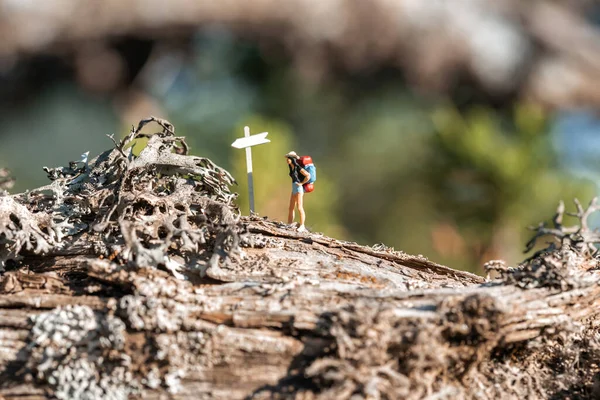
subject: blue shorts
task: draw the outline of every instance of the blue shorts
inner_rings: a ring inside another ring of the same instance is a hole
[[[292,194],[304,193],[304,189],[302,185],[297,185],[297,184],[293,182],[292,185]]]

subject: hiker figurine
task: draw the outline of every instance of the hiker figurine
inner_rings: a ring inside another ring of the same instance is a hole
[[[290,199],[288,218],[288,224],[293,224],[295,216],[295,209],[297,206],[300,216],[300,224],[297,230],[300,232],[306,232],[305,221],[306,217],[303,205],[303,196],[305,192],[311,192],[315,189],[313,184],[316,179],[316,170],[312,161],[311,157],[307,156],[299,157],[293,150],[285,155],[289,169],[289,174],[292,179],[292,191]]]

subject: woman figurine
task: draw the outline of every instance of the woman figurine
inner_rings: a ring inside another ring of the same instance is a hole
[[[288,218],[288,224],[292,224],[294,222],[296,205],[300,215],[300,225],[297,230],[300,232],[306,231],[305,224],[305,212],[303,206],[303,200],[304,190],[303,185],[307,183],[310,179],[310,173],[305,170],[300,164],[299,161],[300,158],[293,150],[285,155],[289,169],[289,174],[292,179],[292,191],[290,199]]]

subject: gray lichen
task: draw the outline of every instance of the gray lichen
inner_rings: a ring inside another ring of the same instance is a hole
[[[540,238],[549,238],[550,240],[545,247],[537,251],[530,257],[514,268],[485,266],[492,270],[496,270],[504,282],[524,288],[549,287],[564,290],[596,284],[596,277],[586,274],[587,271],[597,269],[600,264],[600,254],[597,247],[600,243],[600,232],[590,227],[589,220],[592,215],[600,210],[600,206],[597,202],[597,198],[593,198],[585,209],[577,199],[573,200],[577,209],[575,213],[565,212],[565,204],[561,201],[552,220],[552,226],[548,227],[544,222],[533,228],[535,234],[526,246],[526,252],[533,250]],[[576,218],[580,223],[570,226],[565,226],[563,222],[565,214]]]
[[[103,246],[97,246],[96,250],[106,256],[114,252],[118,254],[118,262],[143,267],[161,267],[167,269],[180,278],[184,278],[186,273],[198,273],[203,276],[210,266],[218,267],[221,261],[238,254],[239,246],[239,214],[233,202],[236,195],[228,189],[235,182],[229,173],[208,159],[187,154],[188,148],[183,137],[174,136],[174,127],[167,121],[151,117],[143,121],[114,147],[88,162],[87,158],[70,163],[68,167],[45,168],[52,184],[27,193],[0,197],[0,272],[8,260],[18,261],[22,251],[44,254],[59,251],[65,244],[73,241],[84,232],[101,235]],[[149,122],[157,122],[163,131],[150,135],[140,132]],[[136,156],[132,148],[140,138],[148,139],[146,146]]]
[[[139,393],[144,387],[154,389],[163,387],[170,393],[177,393],[180,389],[180,381],[186,375],[185,365],[209,365],[212,351],[212,337],[214,328],[209,325],[200,331],[186,332],[181,331],[186,313],[177,314],[173,307],[167,307],[160,301],[131,296],[127,296],[122,299],[118,308],[125,321],[114,315],[95,312],[88,306],[69,306],[53,310],[34,317],[27,348],[28,358],[26,366],[28,372],[42,385],[46,384],[52,388],[56,397],[60,399],[127,399],[129,395]],[[145,339],[142,351],[135,357],[128,354],[125,348],[128,327],[130,331],[153,332],[158,333]]]
[[[119,315],[122,315],[130,327],[134,330],[142,331],[146,330],[158,332],[175,332],[179,330],[188,316],[190,312],[189,306],[170,299],[128,295],[121,298],[119,302]]]
[[[24,249],[38,254],[42,254],[49,251],[58,244],[56,232],[53,228],[57,225],[52,221],[52,215],[44,213],[33,213],[25,206],[19,203],[15,198],[6,195],[0,197],[0,273],[4,269],[6,261],[11,260],[18,260],[20,252]]]
[[[125,324],[117,317],[95,313],[92,309],[86,306],[69,306],[43,313],[33,318],[34,323],[30,335],[30,341],[28,346],[29,358],[27,365],[37,379],[50,385],[54,390],[55,396],[60,399],[127,399],[130,394],[138,390],[139,384],[130,370],[131,360],[123,351],[125,340]]]

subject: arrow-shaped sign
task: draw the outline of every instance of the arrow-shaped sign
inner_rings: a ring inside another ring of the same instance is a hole
[[[250,210],[251,215],[254,211],[254,199],[253,176],[252,162],[251,147],[257,145],[268,143],[271,141],[266,138],[268,132],[259,133],[251,136],[249,127],[247,126],[243,128],[245,137],[237,139],[232,143],[232,147],[240,149],[245,149],[246,156],[248,183]]]
[[[240,149],[249,147],[262,144],[269,143],[270,141],[269,139],[265,139],[269,132],[265,132],[257,134],[248,137],[240,138],[233,142],[231,146]]]

